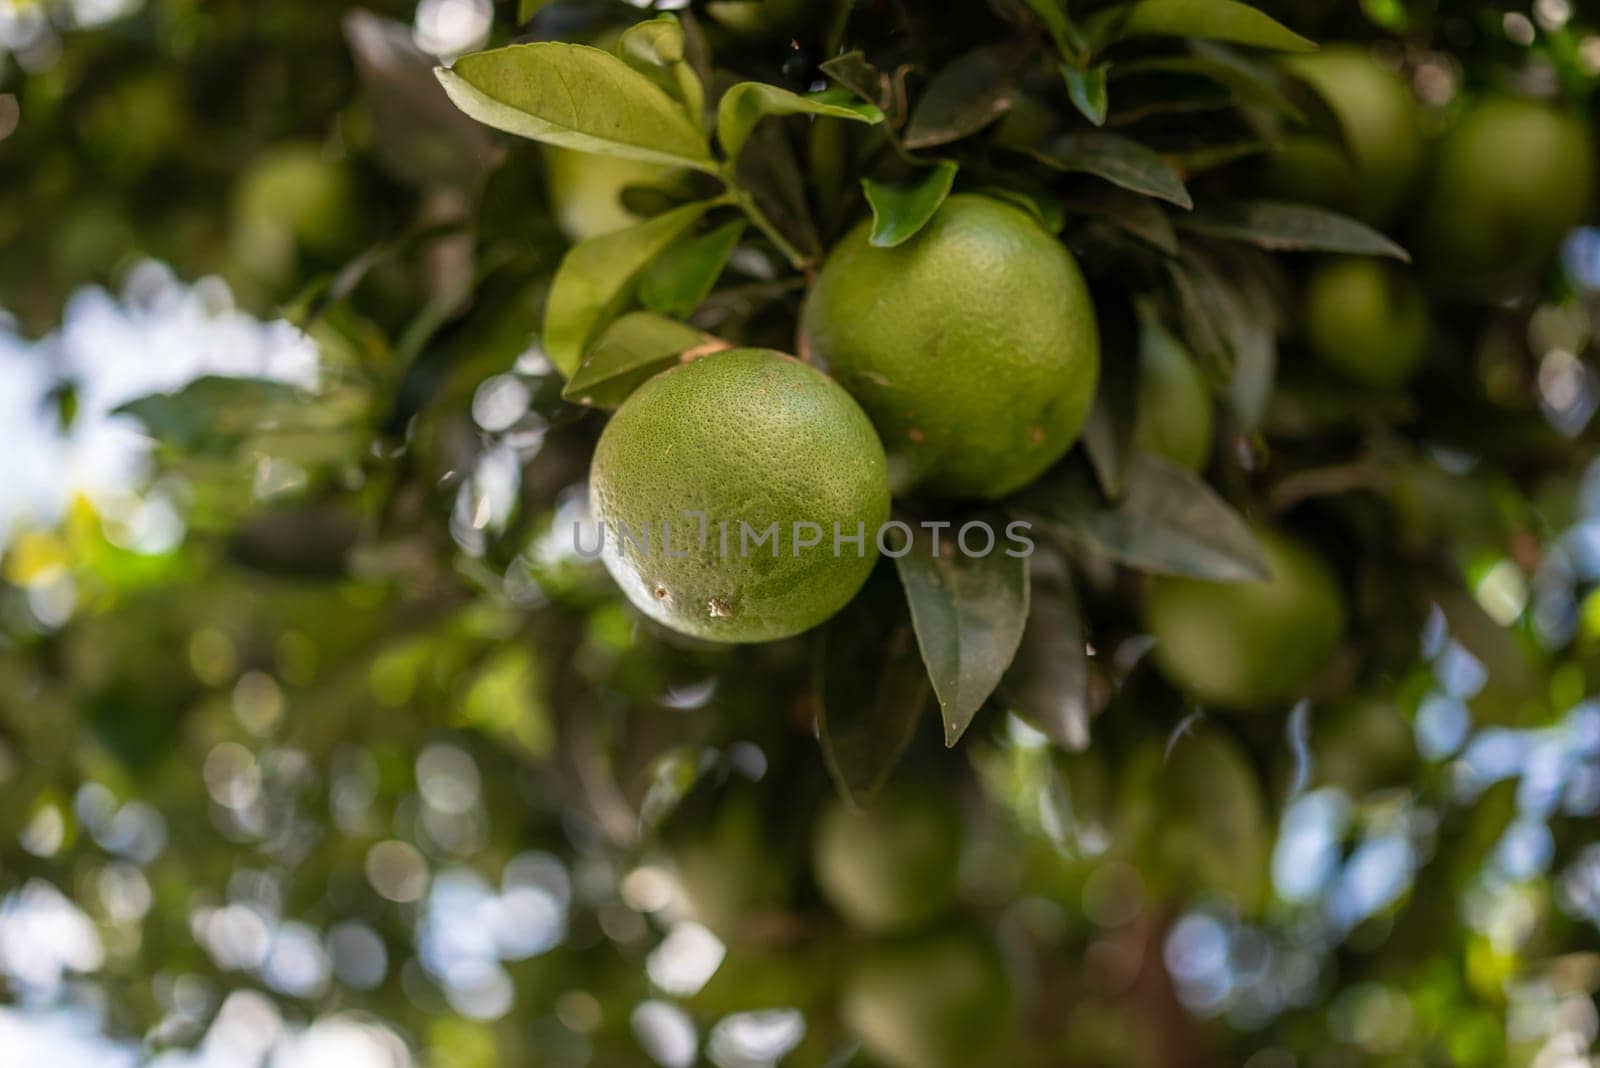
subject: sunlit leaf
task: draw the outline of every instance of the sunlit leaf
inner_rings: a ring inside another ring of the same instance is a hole
[[[832,92],[803,96],[762,82],[741,82],[726,91],[718,104],[717,126],[719,143],[728,159],[737,159],[758,122],[764,118],[800,114],[823,116],[873,124],[882,122],[884,115],[876,106],[856,99],[848,93]]]
[[[698,124],[704,112],[704,88],[697,73],[686,59],[684,31],[676,16],[666,13],[654,19],[635,24],[622,34],[617,46],[617,54],[627,63],[680,102],[691,121]]]
[[[942,161],[907,184],[895,184],[864,178],[862,184],[874,218],[870,242],[875,247],[894,247],[914,236],[938,210],[951,190],[959,166],[951,161]]]
[[[560,264],[550,288],[544,323],[544,346],[552,362],[565,376],[573,374],[594,335],[619,311],[640,274],[650,262],[700,219],[712,206],[709,201],[688,204],[628,228],[584,241],[570,249]]]
[[[1028,571],[1025,557],[1012,556],[998,547],[986,557],[968,556],[958,550],[952,530],[946,530],[935,554],[933,537],[927,529],[919,527],[910,551],[894,560],[911,609],[919,648],[941,708],[946,745],[955,745],[976,713],[993,692],[1017,651],[1028,614]]]
[[[1103,45],[1129,38],[1149,36],[1169,36],[1205,38],[1282,51],[1298,52],[1315,51],[1315,43],[1285,27],[1258,9],[1234,0],[1138,0],[1133,3],[1109,8],[1091,17],[1085,25],[1086,34]]]
[[[698,236],[671,246],[652,263],[641,278],[639,292],[641,302],[647,307],[668,316],[687,317],[701,304],[714,287],[746,228],[746,220],[735,219]]]
[[[708,170],[716,169],[704,136],[679,103],[656,84],[613,54],[588,46],[541,41],[461,56],[450,68],[438,68],[437,75],[455,105],[480,122],[509,133],[576,150]]]
[[[651,312],[636,312],[621,317],[602,334],[563,390],[563,398],[574,402],[604,407],[617,407],[644,381],[677,362],[682,354],[706,343],[706,335],[682,323]]]

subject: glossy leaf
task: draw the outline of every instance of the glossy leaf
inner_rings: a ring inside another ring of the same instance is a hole
[[[1210,39],[1281,51],[1304,52],[1317,50],[1315,43],[1289,29],[1258,9],[1235,0],[1139,0],[1097,13],[1085,26],[1089,36],[1103,45],[1134,37],[1169,36]]]
[[[1124,491],[1128,469],[1133,457],[1133,445],[1137,413],[1138,369],[1139,323],[1135,312],[1121,292],[1096,293],[1103,358],[1095,399],[1083,434],[1084,449],[1100,486],[1109,498],[1119,497]]]
[[[924,91],[907,127],[904,139],[907,148],[917,150],[953,142],[977,132],[998,119],[1013,106],[1017,91],[1014,79],[1018,66],[1017,57],[1009,48],[988,46],[976,49],[956,59],[937,73]]]
[[[746,229],[746,220],[735,219],[703,234],[671,246],[649,266],[640,280],[639,297],[644,306],[665,315],[683,318],[693,313],[712,290]]]
[[[602,334],[563,390],[562,396],[569,401],[603,407],[617,407],[644,381],[677,362],[682,354],[706,343],[708,336],[680,322],[651,312],[634,312],[620,318]]]
[[[830,92],[807,96],[802,96],[776,86],[758,82],[742,82],[728,89],[719,101],[717,122],[718,140],[726,156],[736,160],[757,124],[762,118],[801,114],[823,116],[873,124],[883,121],[883,113],[875,106],[842,92]]]
[[[1220,581],[1258,580],[1267,577],[1266,561],[1245,520],[1195,474],[1159,458],[1139,453],[1129,466],[1124,494],[1115,502],[1106,502],[1082,464],[1071,464],[1028,491],[1019,503],[1019,511],[1040,518],[1049,532],[1068,541],[1088,544],[1127,566],[1145,571]]]
[[[941,709],[946,746],[954,745],[998,684],[1016,653],[1028,615],[1028,574],[1026,558],[1008,556],[1001,545],[985,557],[970,557],[957,550],[954,528],[943,531],[935,554],[932,532],[919,528],[910,551],[894,560],[911,610],[919,647]]]
[[[455,106],[480,122],[509,133],[576,150],[711,171],[716,169],[704,136],[679,103],[648,78],[611,53],[587,46],[541,41],[461,56],[452,67],[435,71]]]
[[[590,342],[623,305],[643,269],[696,222],[712,205],[709,201],[688,204],[628,228],[584,241],[569,250],[558,268],[550,288],[544,320],[544,347],[554,365],[567,377],[576,370]]]
[[[1127,190],[1164,200],[1184,208],[1192,208],[1192,201],[1178,173],[1159,153],[1137,142],[1117,135],[1098,132],[1062,134],[1035,154],[1038,159],[1057,170],[1094,175]]]
[[[1069,98],[1080,113],[1097,127],[1105,124],[1109,108],[1107,78],[1108,64],[1102,64],[1086,68],[1079,68],[1063,63],[1060,68],[1068,90]]]
[[[1130,76],[1142,73],[1166,73],[1201,77],[1226,87],[1238,101],[1265,106],[1298,122],[1305,122],[1306,114],[1285,95],[1269,74],[1246,61],[1223,46],[1215,45],[1206,48],[1202,42],[1197,42],[1199,48],[1195,56],[1164,56],[1118,64],[1118,76]]]
[[[912,738],[928,703],[931,684],[920,656],[904,595],[887,560],[881,561],[864,588],[850,604],[817,632],[813,686],[817,702],[817,731],[826,766],[840,792],[853,803],[864,803],[888,778]]]
[[[954,161],[942,161],[907,184],[893,184],[864,177],[862,185],[874,218],[870,241],[874,247],[894,247],[914,236],[938,210],[951,190],[959,167]]]
[[[1409,262],[1409,253],[1393,241],[1365,224],[1328,210],[1295,203],[1264,201],[1233,201],[1203,205],[1178,221],[1179,225],[1196,233],[1247,242],[1272,251],[1316,251],[1385,256]]]

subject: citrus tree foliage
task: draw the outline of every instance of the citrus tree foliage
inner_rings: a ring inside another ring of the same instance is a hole
[[[1596,643],[1595,292],[1592,107],[1600,41],[1578,5],[1037,0],[623,3],[149,4],[0,5],[7,60],[0,82],[0,405],[17,433],[1,465],[0,712],[0,971],[13,1020],[108,1036],[102,1056],[188,1065],[190,1048],[269,1051],[286,1065],[315,1042],[359,1041],[394,1064],[1017,1064],[1570,1063],[1594,1042],[1600,912],[1600,707],[1591,700]],[[728,648],[651,624],[572,543],[606,414],[659,372],[730,346],[797,350],[807,293],[845,233],[866,224],[871,249],[911,248],[953,196],[985,196],[1063,243],[1085,278],[1100,336],[1100,375],[1078,444],[1037,481],[978,508],[902,493],[896,518],[949,524],[942,553],[922,531],[825,624],[789,640]],[[947,542],[970,521],[1029,524],[1033,555],[966,557]],[[178,358],[177,320],[201,332],[203,355]]]

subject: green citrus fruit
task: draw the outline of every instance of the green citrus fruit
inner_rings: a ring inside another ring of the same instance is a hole
[[[1532,101],[1493,97],[1473,105],[1441,143],[1422,224],[1420,247],[1428,259],[1453,274],[1481,277],[1517,273],[1537,268],[1553,253],[1565,233],[1583,221],[1591,202],[1595,180],[1594,143],[1586,124],[1577,117]]]
[[[628,186],[659,185],[677,173],[675,169],[657,164],[543,145],[548,192],[557,225],[571,241],[578,242],[622,229],[641,220],[622,202],[622,193]]]
[[[347,169],[327,159],[318,145],[293,143],[274,147],[259,155],[246,171],[235,190],[235,216],[244,224],[278,227],[301,245],[317,251],[341,245],[348,233],[356,195]]]
[[[737,939],[759,913],[786,907],[793,875],[781,850],[774,848],[773,832],[764,816],[758,793],[742,786],[720,796],[706,823],[688,832],[680,832],[672,855],[680,889],[692,918],[725,939]]]
[[[1392,388],[1410,379],[1426,354],[1431,334],[1431,320],[1426,299],[1411,274],[1397,265],[1369,258],[1354,257],[1331,260],[1315,269],[1307,283],[1305,297],[1305,323],[1312,348],[1323,361],[1354,380],[1378,388]]]
[[[1422,137],[1418,107],[1410,89],[1402,77],[1363,48],[1345,45],[1326,48],[1315,54],[1290,58],[1285,66],[1315,89],[1336,116],[1346,143],[1342,148],[1320,137],[1293,137],[1269,163],[1268,183],[1280,193],[1345,211],[1380,225],[1392,219],[1416,180],[1422,161]]]
[[[1155,641],[1154,657],[1170,679],[1201,702],[1244,708],[1297,697],[1329,661],[1343,631],[1344,609],[1337,583],[1327,567],[1304,545],[1282,534],[1257,527],[1254,532],[1265,554],[1270,577],[1264,580],[1226,583],[1167,576],[1154,580],[1145,605],[1146,624]]]
[[[857,811],[837,801],[825,810],[818,822],[813,843],[813,867],[822,892],[836,910],[858,927],[879,932],[905,929],[923,923],[947,909],[955,899],[962,834],[960,813],[945,791],[893,789],[876,798],[868,808]]]
[[[790,357],[767,350],[738,349],[719,352],[673,368],[647,381],[617,411],[602,434],[593,459],[590,479],[592,512],[603,528],[605,563],[630,599],[651,618],[682,633],[723,642],[758,642],[789,636],[821,623],[849,601],[865,581],[876,559],[876,535],[889,513],[886,459],[872,425],[851,397],[825,374]]]
[[[954,499],[996,499],[1029,484],[1066,452],[1081,431],[1093,397],[1098,373],[1099,341],[1093,306],[1074,258],[1021,208],[977,195],[952,195],[919,233],[893,249],[871,246],[869,222],[857,227],[833,250],[808,299],[802,322],[804,341],[863,406],[887,443],[894,488]]]
[[[870,1055],[896,1068],[971,1068],[984,1063],[1010,1031],[1016,1016],[1015,997],[1000,949],[979,932],[960,928],[931,934],[921,934],[874,945],[866,951],[846,979],[841,1008],[843,1018]]]
[[[1213,443],[1213,412],[1211,396],[1197,367],[1178,340],[1155,323],[1146,323],[1141,333],[1134,441],[1137,448],[1161,456],[1189,470],[1198,471],[1207,466]]]

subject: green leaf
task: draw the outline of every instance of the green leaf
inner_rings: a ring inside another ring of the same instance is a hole
[[[174,392],[148,395],[124,403],[114,411],[137,419],[151,436],[164,445],[182,452],[212,456],[228,455],[258,434],[314,427],[319,423],[318,406],[308,405],[306,393],[280,381],[204,375]]]
[[[1191,56],[1163,56],[1117,64],[1118,76],[1131,76],[1143,73],[1166,73],[1202,77],[1227,88],[1236,100],[1265,106],[1298,122],[1306,122],[1306,113],[1285,95],[1269,74],[1222,46],[1195,42],[1196,54]]]
[[[1083,47],[1081,36],[1071,22],[1066,12],[1064,0],[1022,0],[1039,19],[1063,55],[1071,55]]]
[[[4,141],[18,126],[20,119],[20,108],[16,97],[12,94],[0,94],[0,141]]]
[[[1012,107],[1018,91],[1014,78],[1019,64],[1015,52],[1003,46],[986,46],[969,52],[953,61],[934,76],[913,113],[904,138],[905,147],[915,150],[946,144],[977,132],[996,120]]]
[[[612,324],[598,340],[562,391],[563,398],[576,403],[605,407],[617,407],[644,381],[677,362],[683,354],[706,343],[707,336],[687,325],[654,313],[641,311],[625,315]]]
[[[1405,249],[1381,233],[1362,223],[1331,211],[1302,204],[1267,201],[1233,201],[1207,204],[1179,220],[1178,225],[1197,233],[1247,242],[1272,251],[1321,251],[1386,256],[1409,263],[1411,257]]]
[[[1075,197],[1069,207],[1076,212],[1080,210],[1138,238],[1145,243],[1169,256],[1177,256],[1179,251],[1178,238],[1166,210],[1152,199],[1112,187],[1102,187],[1092,197]]]
[[[519,0],[517,21],[519,26],[525,25],[544,7],[548,4],[551,0]]]
[[[941,709],[946,746],[955,745],[978,710],[994,691],[1017,651],[1027,619],[1029,596],[1027,559],[1008,555],[998,547],[986,557],[970,557],[960,552],[954,543],[955,529],[944,529],[935,555],[934,532],[919,526],[910,551],[894,560],[910,607],[919,647]]]
[[[550,288],[545,315],[543,344],[553,364],[567,377],[574,373],[595,334],[619,311],[643,269],[714,206],[713,202],[705,201],[688,204],[622,230],[592,238],[572,247],[561,261]]]
[[[542,41],[461,56],[451,68],[437,68],[436,74],[456,107],[488,126],[531,139],[576,150],[712,171],[716,169],[705,137],[681,106],[659,86],[614,55],[593,47]]]
[[[954,161],[941,161],[908,184],[893,184],[863,177],[862,183],[866,198],[873,212],[874,220],[870,241],[874,247],[894,247],[914,236],[936,212],[950,192],[959,167]]]
[[[873,124],[883,121],[883,113],[876,106],[857,100],[849,94],[834,91],[808,96],[802,96],[776,86],[759,82],[741,82],[729,88],[719,101],[717,122],[718,138],[727,159],[736,160],[758,122],[765,117],[804,114],[832,117]]]
[[[1058,170],[1090,174],[1134,192],[1164,200],[1186,209],[1192,207],[1192,201],[1179,175],[1161,155],[1136,141],[1116,135],[1098,132],[1085,132],[1061,135],[1033,154],[1042,162]]]
[[[1107,88],[1107,76],[1108,64],[1102,64],[1083,69],[1064,63],[1060,67],[1068,90],[1069,98],[1080,113],[1097,127],[1104,125],[1108,113],[1109,103]]]
[[[735,219],[706,233],[670,247],[650,264],[640,280],[639,297],[644,306],[665,315],[683,318],[693,313],[711,292],[745,230],[748,221]]]
[[[686,59],[684,30],[675,15],[668,13],[637,24],[622,33],[617,46],[618,56],[682,104],[684,111],[694,124],[699,125],[704,115],[704,88],[697,73]]]
[[[1016,205],[1034,217],[1041,227],[1054,234],[1060,234],[1065,224],[1065,214],[1059,197],[1052,195],[1049,190],[1018,179],[1013,175],[1013,185],[990,185],[979,188],[978,192]]]
[[[1083,435],[1084,450],[1101,488],[1109,498],[1120,497],[1124,491],[1128,468],[1132,462],[1137,411],[1138,365],[1135,359],[1111,358],[1103,360],[1095,397]],[[1137,316],[1126,300],[1116,293],[1102,293],[1097,300],[1102,352],[1118,354],[1137,352],[1139,340]]]
[[[912,738],[928,702],[930,687],[902,591],[887,560],[881,561],[863,589],[851,603],[818,631],[814,665],[814,689],[817,701],[817,732],[827,769],[842,794],[854,804],[864,803],[888,778]]]
[[[1259,10],[1236,0],[1138,0],[1095,14],[1085,26],[1087,34],[1102,46],[1124,39],[1146,36],[1170,36],[1202,38],[1282,51],[1299,52],[1316,51],[1314,42],[1290,30]]]
[[[1030,558],[1030,604],[1026,626],[1016,658],[999,689],[1011,710],[1067,752],[1078,752],[1088,747],[1091,714],[1088,689],[1089,676],[1084,626],[1069,572],[1062,560],[1053,553],[1037,552]]]
[[[1151,572],[1220,581],[1260,580],[1268,576],[1266,561],[1246,522],[1197,475],[1159,458],[1138,453],[1128,468],[1124,494],[1117,502],[1107,503],[1082,464],[1069,464],[1025,493],[1017,505],[1020,512],[1037,517],[1051,536],[1070,543],[1081,542],[1130,567]]]
[[[858,50],[835,57],[820,64],[818,69],[845,89],[887,112],[891,110],[893,93],[887,76],[867,60],[862,52]]]

